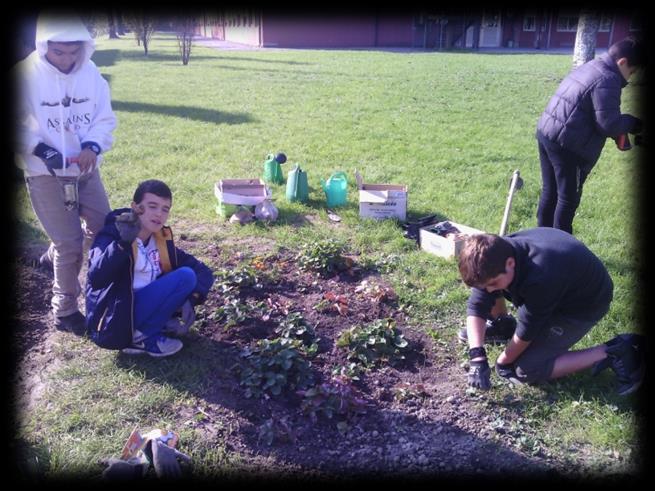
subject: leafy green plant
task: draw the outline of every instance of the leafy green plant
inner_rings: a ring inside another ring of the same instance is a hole
[[[387,361],[394,362],[404,359],[404,351],[409,343],[404,339],[404,335],[395,327],[395,322],[391,319],[378,319],[365,326],[354,326],[342,332],[337,340],[337,346],[348,350],[348,359],[353,359],[367,366],[371,366],[380,361]]]
[[[305,346],[316,346],[316,341],[318,341],[314,327],[308,324],[300,313],[296,312],[290,312],[287,316],[279,325],[275,330],[275,333],[279,335],[281,338],[294,339],[300,340]]]
[[[289,422],[287,417],[278,417],[274,415],[258,427],[258,441],[263,441],[268,446],[272,445],[274,440],[287,441],[295,444],[296,436]]]
[[[342,243],[333,239],[327,239],[303,244],[297,257],[298,267],[302,270],[316,272],[324,276],[328,276],[344,269],[348,268],[348,260],[343,255],[345,247]]]
[[[311,420],[316,422],[320,414],[330,419],[336,415],[349,419],[356,414],[362,413],[366,411],[367,403],[359,391],[353,384],[351,379],[344,375],[337,375],[332,377],[329,381],[305,390],[298,390],[297,393],[303,397],[301,404],[302,411],[310,415]]]
[[[237,294],[244,288],[262,289],[263,285],[259,276],[254,268],[246,265],[233,270],[227,269],[221,269],[214,273],[216,278],[214,288],[224,296],[233,296]]]
[[[284,338],[276,338],[272,340],[264,339],[258,341],[254,348],[246,347],[241,354],[247,365],[238,367],[241,377],[240,384],[246,387],[245,394],[246,398],[255,397],[267,397],[271,395],[280,395],[284,389],[303,389],[313,384],[313,374],[310,369],[311,365],[303,356],[303,343],[299,340]]]

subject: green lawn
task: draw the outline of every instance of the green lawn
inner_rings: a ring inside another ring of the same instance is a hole
[[[138,181],[154,177],[169,182],[175,196],[170,222],[178,232],[194,227],[207,239],[262,238],[287,247],[329,236],[344,240],[354,252],[377,262],[395,261],[387,276],[404,304],[411,304],[416,321],[435,322],[453,335],[464,319],[467,290],[459,280],[456,264],[415,250],[395,222],[377,222],[359,219],[354,173],[356,168],[367,182],[407,184],[409,188],[409,216],[433,214],[497,234],[512,172],[519,168],[526,184],[515,197],[509,232],[534,226],[541,178],[534,130],[541,111],[571,66],[571,56],[544,54],[409,53],[305,50],[220,51],[194,46],[188,67],[181,64],[174,38],[157,33],[147,59],[132,39],[100,40],[93,59],[111,86],[114,109],[119,120],[114,147],[101,167],[112,207],[127,206]],[[166,420],[166,409],[184,405],[188,394],[135,370],[116,369],[113,352],[95,351],[86,360],[68,359],[52,383],[59,396],[53,406],[26,414],[21,433],[48,472],[88,468],[88,461],[111,452],[124,437],[126,413],[130,422],[147,420],[154,425]],[[608,316],[579,344],[583,348],[606,340],[620,332],[638,330],[639,280],[635,234],[637,168],[641,149],[621,153],[610,143],[589,178],[574,225],[575,233],[606,263],[615,285],[615,298]],[[583,402],[564,397],[546,409],[531,408],[530,416],[542,435],[541,442],[555,451],[564,444],[588,445],[600,458],[615,452],[625,456],[636,449],[634,399],[600,398],[597,381],[581,374],[557,386],[565,395],[571,386],[590,385],[589,395]],[[261,177],[266,154],[283,150],[290,161],[282,167],[285,174],[297,161],[309,175],[310,205],[286,203],[283,184],[272,188],[281,219],[271,226],[224,227],[215,212],[214,183],[222,178]],[[349,204],[340,211],[345,227],[328,227],[320,181],[339,169],[349,176]],[[21,237],[43,238],[24,192],[20,192],[18,209]],[[238,463],[222,449],[201,443],[194,449],[206,465]],[[641,116],[633,86],[628,86],[622,98],[624,111]],[[317,215],[313,226],[294,227],[298,215]],[[179,366],[179,362],[156,362],[162,372]],[[59,348],[63,351],[83,349],[72,339]],[[99,433],[112,438],[111,445],[97,441]],[[528,407],[534,394],[528,389],[523,396]],[[192,385],[195,370],[185,383]]]

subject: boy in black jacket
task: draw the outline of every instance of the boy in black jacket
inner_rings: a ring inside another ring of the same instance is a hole
[[[183,345],[181,341],[164,335],[164,330],[170,323],[172,315],[181,308],[186,319],[194,319],[193,307],[204,302],[214,280],[212,271],[204,264],[175,246],[171,229],[165,225],[172,202],[172,193],[166,184],[157,180],[147,180],[138,185],[130,208],[114,210],[107,215],[104,228],[98,234],[89,253],[86,294],[87,330],[94,342],[103,348],[120,349],[127,354],[147,354],[154,357],[169,356],[179,351]]]
[[[572,233],[573,218],[580,202],[583,185],[588,175],[597,162],[607,138],[614,138],[619,146],[619,139],[642,131],[642,122],[637,117],[621,113],[620,106],[621,92],[635,71],[646,64],[645,46],[634,38],[627,38],[612,45],[606,54],[584,64],[571,72],[562,82],[539,119],[536,134],[541,165],[542,187],[537,213],[537,222],[539,227],[553,227]]]
[[[481,234],[468,237],[459,257],[459,269],[463,281],[472,288],[467,307],[467,330],[471,363],[468,378],[469,385],[486,390],[490,388],[490,370],[484,349],[485,321],[496,299],[502,294],[518,308],[518,323],[514,334],[497,360],[496,371],[499,376],[518,382],[535,383],[560,377],[592,367],[596,373],[607,367],[612,368],[619,380],[619,393],[623,395],[636,391],[644,376],[643,337],[633,334],[622,334],[604,344],[578,351],[569,351],[608,311],[613,296],[613,283],[603,264],[586,246],[569,234],[556,229],[544,227],[524,230],[502,237],[492,234]]]

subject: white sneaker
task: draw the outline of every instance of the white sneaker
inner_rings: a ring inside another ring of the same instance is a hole
[[[183,344],[180,340],[167,337],[162,335],[153,336],[138,343],[133,343],[130,347],[122,349],[121,352],[128,355],[136,355],[147,354],[152,357],[164,357],[172,355],[176,353],[182,349]]]

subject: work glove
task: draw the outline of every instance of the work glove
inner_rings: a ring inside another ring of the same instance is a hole
[[[182,471],[178,459],[187,463],[191,463],[191,458],[187,455],[174,448],[170,447],[158,438],[151,440],[152,461],[157,477],[162,478],[168,478],[172,479],[182,477]]]
[[[190,301],[188,300],[184,302],[181,308],[181,315],[179,319],[177,316],[172,317],[165,325],[163,331],[166,334],[170,334],[179,336],[187,334],[191,326],[195,321],[196,317],[194,308]]]
[[[495,366],[495,371],[498,376],[507,380],[514,384],[521,383],[516,374],[515,369],[513,364],[501,364],[497,362]]]
[[[61,153],[54,148],[49,146],[44,143],[38,143],[33,152],[34,155],[42,159],[48,170],[51,175],[55,176],[54,169],[63,169],[63,157]]]
[[[483,390],[488,390],[491,388],[490,377],[491,371],[487,359],[477,361],[471,361],[468,376],[468,385]]]
[[[109,466],[103,471],[102,475],[103,479],[114,480],[127,480],[141,478],[145,475],[149,467],[149,463],[138,458],[133,458],[128,460],[124,460],[115,458],[111,458],[104,462]]]
[[[137,236],[141,229],[141,224],[139,219],[139,215],[131,211],[127,212],[124,212],[115,219],[116,226],[120,235],[120,241],[129,246]]]

